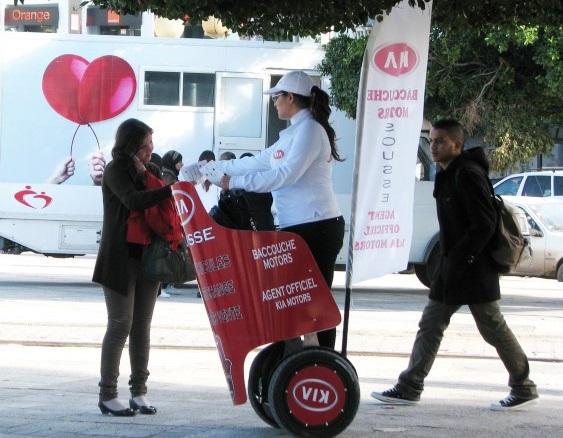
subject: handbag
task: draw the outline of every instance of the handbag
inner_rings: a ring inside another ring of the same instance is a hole
[[[175,250],[171,249],[171,244],[153,235],[151,243],[144,247],[142,257],[142,267],[144,275],[151,280],[172,284],[183,283],[196,279],[195,269],[184,239],[182,239]]]

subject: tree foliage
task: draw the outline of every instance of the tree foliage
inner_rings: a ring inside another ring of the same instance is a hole
[[[187,16],[197,22],[212,16],[221,19],[222,23],[233,31],[246,35],[262,35],[269,38],[286,38],[293,35],[313,36],[330,31],[342,32],[367,23],[368,17],[381,17],[384,12],[389,12],[399,0],[243,0],[91,0],[94,4],[120,12],[138,14],[148,9],[160,16],[175,19],[183,19]],[[444,28],[466,25],[471,27],[487,25],[502,25],[513,21],[528,25],[560,25],[563,14],[563,3],[559,0],[529,0],[517,2],[513,0],[484,0],[478,1],[456,0],[433,0],[434,20]],[[424,8],[428,0],[409,0],[409,4]]]
[[[330,41],[325,47],[325,55],[321,63],[318,67],[322,74],[331,79],[331,88],[330,92],[332,104],[345,113],[350,119],[355,119],[360,76],[363,57],[368,37],[353,38],[345,34],[342,34],[330,40]]]
[[[525,162],[535,155],[550,150],[554,143],[549,129],[563,122],[563,106],[560,99],[563,94],[563,68],[561,60],[563,52],[563,29],[559,26],[527,26],[514,24],[482,30],[468,28],[445,31],[435,26],[432,31],[425,106],[425,114],[431,119],[444,115],[451,115],[462,120],[470,132],[482,136],[485,143],[496,147],[491,156],[491,165],[497,169],[503,169],[519,162]]]
[[[389,11],[396,4],[397,0],[360,1],[356,0],[301,0],[297,1],[289,0],[135,0],[92,0],[93,3],[103,8],[109,8],[121,13],[139,14],[147,9],[160,16],[172,19],[187,19],[196,23],[213,16],[220,19],[224,25],[234,32],[247,36],[260,35],[270,39],[287,39],[294,35],[313,36],[331,31],[342,32],[366,23],[368,19]],[[427,0],[409,0],[410,4],[424,8]]]
[[[493,26],[488,29],[467,27],[446,30],[434,25],[431,32],[425,103],[425,118],[433,120],[443,116],[460,118],[470,133],[481,136],[487,144],[497,147],[490,156],[492,169],[505,169],[519,162],[525,162],[539,153],[548,151],[554,145],[549,129],[563,122],[563,106],[560,99],[563,94],[563,31],[561,26],[529,26],[512,24]],[[342,35],[331,40],[326,46],[326,55],[319,67],[322,73],[332,77],[331,96],[334,104],[350,117],[355,118],[362,52],[367,41],[366,37],[357,39]]]

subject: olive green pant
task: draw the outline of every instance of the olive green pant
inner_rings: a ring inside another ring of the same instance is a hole
[[[107,312],[107,326],[102,345],[101,360],[101,379],[99,383],[100,391],[99,396],[101,401],[106,401],[116,398],[118,394],[117,387],[121,357],[127,339],[129,339],[129,353],[131,372],[129,383],[131,397],[147,394],[146,382],[149,375],[148,367],[150,346],[150,331],[152,318],[160,283],[150,280],[143,276],[140,261],[134,258],[129,258],[129,287],[126,295],[117,292],[107,288],[103,287]]]
[[[511,388],[511,394],[524,399],[532,399],[537,398],[537,387],[529,377],[530,372],[528,359],[516,338],[506,323],[500,309],[498,301],[493,302],[468,305],[480,333],[484,340],[495,348],[509,375],[508,384]],[[449,324],[451,317],[462,306],[458,305],[450,305],[430,299],[423,312],[407,369],[400,374],[396,388],[404,395],[417,401],[424,388],[424,380],[430,371],[437,354],[443,335]]]

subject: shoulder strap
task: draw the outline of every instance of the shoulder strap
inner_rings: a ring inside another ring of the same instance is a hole
[[[494,190],[494,188],[489,178],[487,176],[486,179],[488,183],[489,188],[491,192],[491,195],[494,197],[496,197]]]

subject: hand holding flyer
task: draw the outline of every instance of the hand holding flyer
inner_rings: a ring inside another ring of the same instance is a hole
[[[192,182],[197,182],[197,183],[201,182],[205,179],[205,175],[199,170],[203,165],[207,163],[204,159],[201,161],[188,165],[183,166],[180,170],[182,174],[185,181]]]
[[[200,167],[200,171],[204,174],[207,179],[217,186],[221,186],[221,178],[223,177],[224,173],[222,169],[218,163],[214,161],[209,161],[204,165]]]
[[[205,159],[196,163],[184,166],[180,170],[185,181],[201,183],[206,179],[219,187],[223,172],[219,165],[214,161],[207,162]]]

